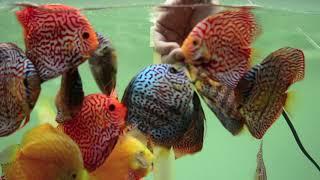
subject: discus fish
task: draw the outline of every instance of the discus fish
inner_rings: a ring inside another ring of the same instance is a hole
[[[250,59],[252,52],[252,48],[250,47],[252,43],[261,31],[256,19],[249,8],[239,8],[241,9],[226,10],[210,16],[198,23],[193,29],[183,43],[181,47],[183,53],[185,57],[185,64],[189,72],[192,81],[199,80],[207,81],[210,80],[221,83],[231,88],[236,88],[237,83],[250,67]]]
[[[25,3],[21,5],[23,8],[16,12],[16,16],[23,29],[24,39],[26,47],[26,54],[36,67],[40,76],[42,81],[45,81],[54,78],[71,69],[76,67],[89,58],[98,46],[98,40],[94,30],[85,16],[81,14],[79,10],[73,7],[60,4],[37,5]]]
[[[276,50],[265,58],[262,63],[255,66],[248,72],[244,76],[240,81],[235,89],[232,89],[219,83],[207,84],[203,82],[197,81],[195,86],[209,107],[216,115],[223,125],[228,130],[234,135],[238,134],[242,129],[244,124],[247,126],[251,134],[256,138],[261,139],[267,131],[282,113],[292,132],[298,146],[305,156],[313,163],[316,168],[320,171],[320,167],[314,159],[310,155],[304,147],[297,133],[284,108],[287,104],[288,95],[287,91],[291,84],[301,80],[304,78],[305,68],[304,55],[302,51],[298,49],[287,47]]]
[[[29,120],[30,114],[38,98],[41,89],[40,84],[40,78],[37,73],[36,69],[32,63],[26,56],[22,50],[19,47],[12,43],[0,43],[0,95],[1,99],[0,106],[0,137],[9,135],[13,133],[20,128],[22,123],[25,118],[25,125]]]
[[[255,180],[267,180],[267,174],[266,169],[263,158],[263,141],[261,141],[260,147],[258,152],[257,155],[257,166],[256,171]]]
[[[168,148],[172,147],[176,147],[186,153],[194,153],[200,151],[203,143],[204,123],[205,118],[198,95],[193,90],[183,70],[176,70],[173,66],[166,64],[148,66],[135,76],[126,88],[122,101],[128,107],[127,125],[137,128],[148,137],[151,141],[157,145],[163,146]]]
[[[147,175],[152,169],[153,155],[148,148],[137,139],[129,135],[125,135],[120,137],[114,149],[110,155],[103,164],[97,169],[90,174],[97,179],[105,179],[126,180],[139,180]]]
[[[265,133],[280,116],[287,100],[288,95],[287,90],[292,84],[303,79],[304,78],[305,68],[304,54],[301,50],[289,47],[285,47],[275,51],[268,56],[259,64],[253,67],[239,82],[235,92],[238,99],[240,113],[245,120],[245,122],[251,134],[256,138],[261,139]]]
[[[199,93],[204,101],[215,115],[224,127],[233,135],[238,135],[242,130],[245,123],[244,119],[238,110],[239,104],[236,99],[235,91],[231,88],[222,84],[214,83],[210,84],[204,81],[198,81],[194,84],[196,89]]]
[[[66,135],[48,124],[42,124],[32,129],[25,134],[24,135],[20,145],[14,145],[9,147],[0,154],[0,161],[5,179],[33,180],[47,179],[48,180],[75,180],[73,179],[82,180],[89,179],[89,176],[83,165],[83,162],[79,148],[75,142]]]
[[[195,82],[195,87],[207,104],[224,126],[228,130],[234,135],[238,134],[242,129],[244,124],[247,126],[251,134],[256,138],[261,139],[271,125],[280,115],[287,99],[287,91],[290,85],[304,78],[304,56],[301,50],[287,47],[289,48],[282,48],[272,53],[259,64],[250,69],[239,82],[237,87],[233,89],[221,83],[209,83],[205,81],[199,81]]]
[[[96,82],[103,93],[109,95],[115,87],[116,86],[117,64],[117,59],[116,52],[108,38],[103,36],[99,33],[97,33],[97,36],[99,41],[99,45],[98,49],[97,49],[89,60],[89,62],[90,68]]]
[[[125,118],[127,110],[125,106],[119,102],[116,96],[112,92],[112,95],[108,96],[104,94],[92,94],[84,97],[80,75],[76,69],[63,75],[62,78],[61,88],[57,96],[56,103],[58,111],[57,118],[56,120],[59,124],[58,128],[62,130],[76,142],[80,148],[84,161],[85,168],[91,172],[100,166],[110,154],[117,142],[119,136],[122,132],[125,126]]]
[[[171,171],[174,156],[179,157],[183,155],[195,153],[201,151],[203,145],[204,127],[205,116],[198,95],[193,90],[189,81],[183,70],[176,70],[173,66],[166,64],[150,65],[144,69],[134,77],[126,88],[122,101],[128,107],[128,113],[126,122],[128,126],[138,130],[144,135],[147,142],[156,154],[155,157],[156,167],[154,174],[155,179],[173,179]]]

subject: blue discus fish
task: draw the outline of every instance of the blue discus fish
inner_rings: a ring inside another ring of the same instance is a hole
[[[177,151],[183,154],[188,154],[197,152],[202,149],[204,129],[205,116],[198,96],[190,84],[188,79],[183,70],[176,70],[173,66],[166,64],[161,64],[157,65],[152,65],[144,69],[134,77],[126,89],[122,101],[128,107],[127,125],[135,127],[148,137],[151,142],[157,145],[169,148],[172,147]]]

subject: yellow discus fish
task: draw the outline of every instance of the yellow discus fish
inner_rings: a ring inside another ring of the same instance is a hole
[[[91,173],[91,176],[96,179],[106,180],[110,179],[111,180],[139,180],[147,175],[152,169],[153,159],[153,155],[145,145],[135,138],[129,135],[124,136],[120,137],[115,147],[110,155],[102,165],[97,169]]]
[[[68,136],[46,123],[47,124],[39,125],[31,130],[24,135],[20,145],[13,145],[4,150],[0,155],[0,161],[3,174],[6,180],[80,180],[84,180],[89,179],[88,173],[84,168],[81,153],[76,143],[73,142]]]

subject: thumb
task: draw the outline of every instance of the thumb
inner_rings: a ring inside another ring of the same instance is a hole
[[[184,60],[184,56],[182,52],[181,48],[177,48],[173,50],[167,55],[162,57],[161,61],[163,62],[161,63],[173,64],[181,62]]]

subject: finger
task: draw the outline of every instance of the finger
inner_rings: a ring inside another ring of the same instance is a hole
[[[181,48],[177,48],[173,49],[168,55],[163,56],[161,60],[163,62],[161,63],[173,64],[181,62],[184,60],[184,56],[182,52]]]
[[[173,42],[167,42],[161,41],[157,43],[155,43],[155,49],[159,54],[163,56],[165,55],[169,55],[171,51],[180,47],[177,43]]]

